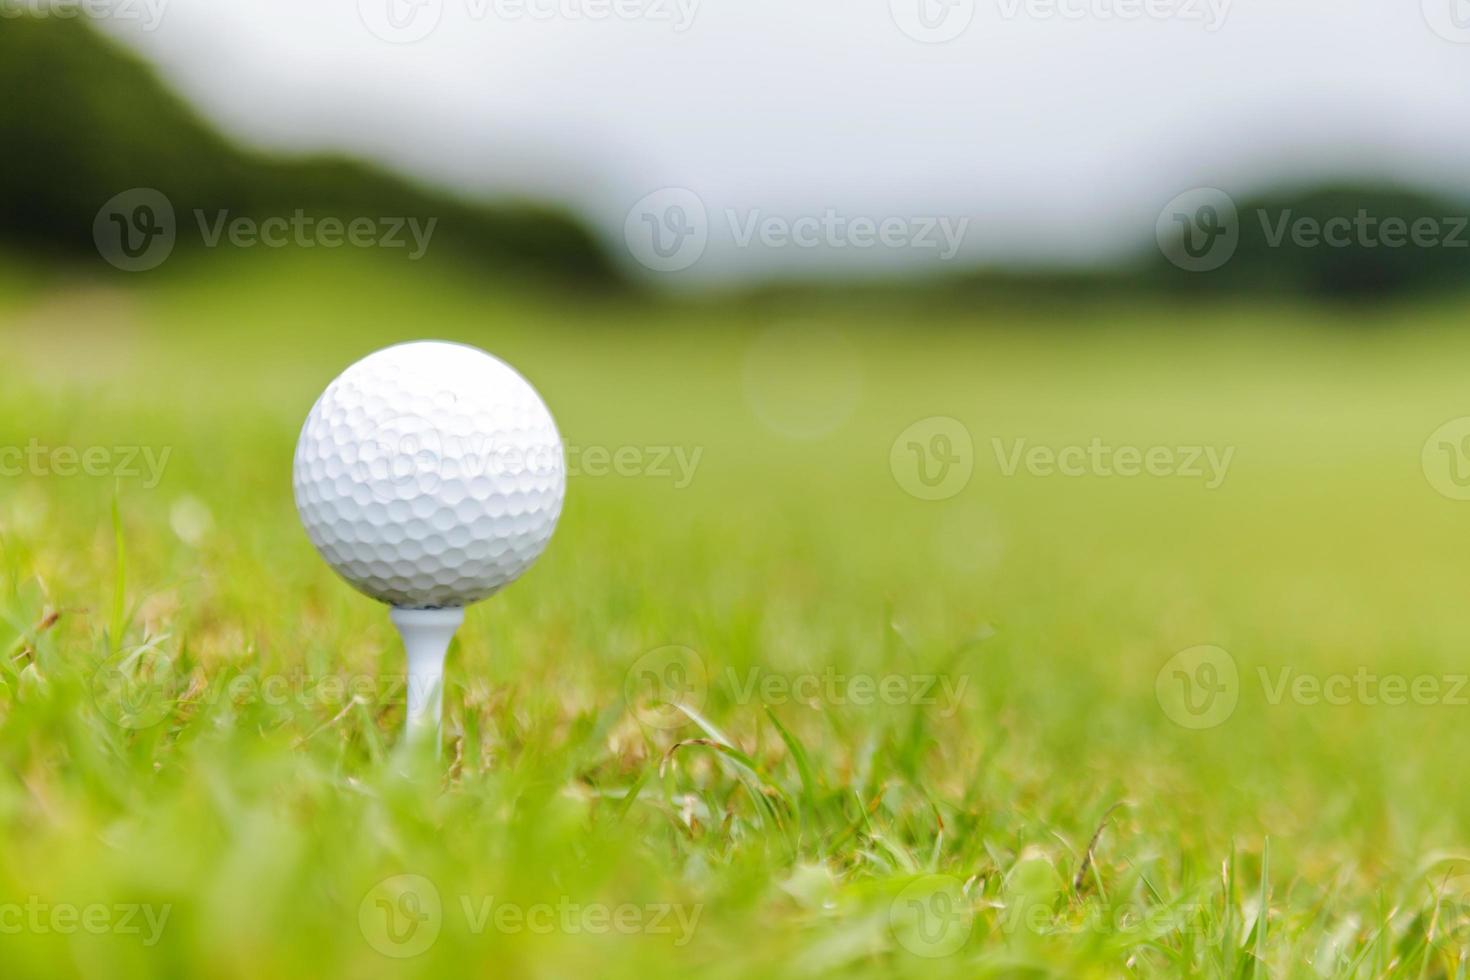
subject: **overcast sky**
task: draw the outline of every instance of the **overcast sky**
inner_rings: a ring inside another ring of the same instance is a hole
[[[1388,174],[1470,190],[1470,0],[955,0],[117,0],[139,15],[107,22],[209,116],[237,137],[278,149],[342,149],[479,194],[526,194],[565,202],[590,219],[621,253],[695,280],[829,266],[1083,258],[1150,243],[1159,209],[1183,190],[1212,185],[1238,195],[1284,175]],[[639,234],[694,234],[698,258],[640,252]]]

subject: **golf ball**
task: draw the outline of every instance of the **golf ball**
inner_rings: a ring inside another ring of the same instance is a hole
[[[294,457],[295,501],[310,540],[334,570],[361,592],[394,606],[419,609],[460,607],[490,596],[523,574],[547,546],[560,514],[565,492],[565,459],[558,431],[547,407],[529,383],[510,366],[482,350],[459,344],[426,341],[402,344],[376,352],[349,367],[327,387],[305,420]]]

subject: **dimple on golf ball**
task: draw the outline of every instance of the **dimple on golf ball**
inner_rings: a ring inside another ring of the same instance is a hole
[[[359,591],[396,607],[422,609],[461,607],[492,595],[525,572],[546,547],[563,507],[566,471],[562,442],[549,410],[532,386],[510,366],[484,351],[461,344],[425,341],[389,347],[354,363],[328,386],[308,415],[296,448],[293,483],[297,507],[311,542],[334,569]]]

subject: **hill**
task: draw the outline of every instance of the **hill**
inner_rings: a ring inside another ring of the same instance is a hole
[[[180,218],[179,248],[202,244],[194,228],[196,212],[257,220],[303,213],[314,218],[403,217],[436,218],[433,244],[499,270],[608,286],[620,279],[607,254],[589,230],[563,211],[531,204],[479,205],[414,183],[366,164],[338,157],[277,158],[243,148],[218,133],[163,84],[149,66],[80,19],[22,18],[6,20],[0,39],[0,142],[10,151],[0,175],[0,243],[71,259],[96,260],[93,224],[103,203],[132,188],[151,188],[164,194]]]

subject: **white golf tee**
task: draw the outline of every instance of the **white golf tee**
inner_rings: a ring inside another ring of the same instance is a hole
[[[445,658],[450,644],[465,615],[464,608],[425,609],[395,608],[390,609],[390,616],[402,639],[408,658],[406,740],[416,740],[428,736],[438,741],[442,725],[442,696]]]

